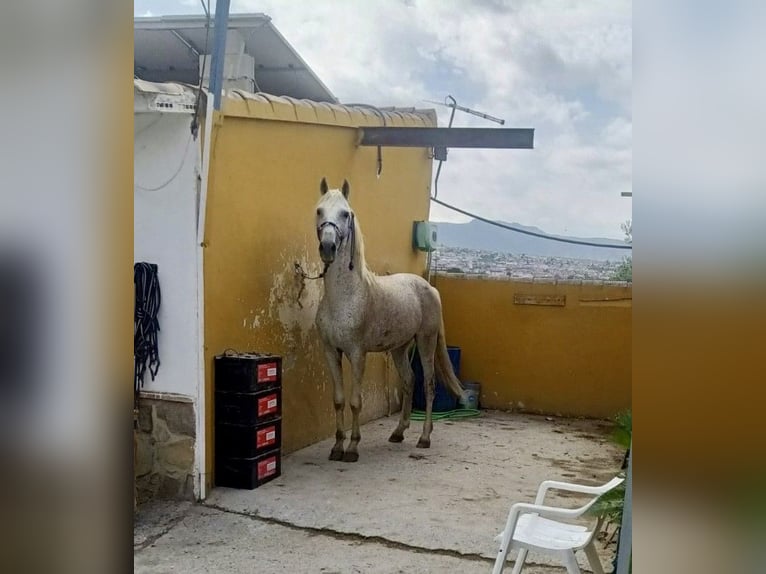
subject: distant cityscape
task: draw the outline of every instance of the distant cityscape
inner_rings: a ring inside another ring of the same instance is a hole
[[[498,277],[564,280],[595,280],[607,281],[612,280],[623,260],[600,260],[520,254],[455,247],[440,246],[432,255],[432,268],[435,272],[477,274]]]

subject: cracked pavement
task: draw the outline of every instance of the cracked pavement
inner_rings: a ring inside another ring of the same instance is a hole
[[[134,533],[135,572],[148,573],[256,572],[261,573],[422,573],[439,572],[490,573],[496,549],[492,538],[501,530],[511,502],[532,500],[540,480],[553,479],[594,484],[608,480],[618,472],[624,454],[608,440],[609,425],[602,422],[483,411],[482,418],[436,422],[431,449],[415,449],[420,424],[414,422],[402,444],[394,445],[386,440],[397,419],[391,416],[364,425],[359,462],[351,464],[326,460],[333,439],[321,442],[284,457],[282,477],[252,491],[216,488],[203,504],[155,501],[139,508]],[[565,570],[546,556],[529,555],[524,574],[554,574]],[[601,550],[603,568],[609,572],[613,547]],[[579,501],[555,497],[552,502],[573,506]],[[587,562],[581,561],[581,568],[588,573]]]

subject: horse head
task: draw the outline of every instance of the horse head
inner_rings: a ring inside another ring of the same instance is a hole
[[[319,251],[322,261],[328,266],[335,260],[336,256],[348,238],[352,251],[349,269],[353,269],[353,245],[355,228],[354,219],[354,214],[348,202],[349,190],[349,184],[345,179],[341,189],[329,189],[325,177],[320,182],[321,199],[317,205],[316,214],[316,229],[319,242]]]

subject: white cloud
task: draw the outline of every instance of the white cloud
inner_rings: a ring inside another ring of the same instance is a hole
[[[576,3],[542,0],[513,2],[450,0],[285,2],[281,0],[233,0],[232,12],[264,12],[341,101],[383,105],[424,106],[423,98],[441,100],[451,92],[461,104],[506,119],[506,127],[535,127],[536,150],[451,150],[440,180],[440,198],[482,215],[541,227],[549,232],[621,237],[619,223],[630,217],[631,201],[620,196],[620,191],[631,191],[632,163],[632,45],[631,2],[623,1]],[[493,126],[483,120],[457,113],[455,126]],[[439,220],[466,220],[461,216],[434,205],[432,217]],[[447,123],[450,110],[438,108],[441,126]]]

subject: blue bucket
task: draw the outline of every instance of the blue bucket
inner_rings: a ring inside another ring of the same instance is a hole
[[[413,409],[422,411],[426,411],[426,406],[423,371],[417,348],[411,360],[414,377],[413,402]],[[444,384],[436,376],[435,394],[432,408],[433,412],[442,412],[454,410],[457,408],[458,399],[452,395]],[[461,352],[460,347],[448,346],[447,349],[454,373],[459,379]]]

